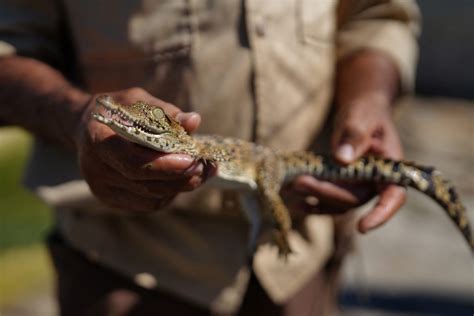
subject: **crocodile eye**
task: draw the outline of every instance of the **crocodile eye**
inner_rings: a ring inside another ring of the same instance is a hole
[[[153,109],[152,113],[154,117],[158,120],[164,119],[162,118],[165,117],[164,111],[160,108],[156,108],[154,109]]]

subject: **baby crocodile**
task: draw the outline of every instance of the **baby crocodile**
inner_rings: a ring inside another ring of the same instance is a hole
[[[189,135],[175,119],[166,114],[162,108],[139,102],[129,105],[123,105],[116,102],[109,96],[104,95],[97,98],[98,111],[92,114],[96,120],[108,126],[118,134],[128,140],[160,152],[187,154],[204,163],[211,163],[217,165],[217,172],[214,178],[220,185],[242,190],[241,199],[242,205],[252,224],[250,243],[254,245],[259,231],[261,209],[270,213],[275,229],[274,239],[281,255],[286,257],[291,251],[287,238],[291,225],[289,212],[279,193],[282,185],[301,175],[311,175],[321,180],[366,181],[377,183],[387,183],[412,187],[434,199],[454,222],[474,252],[474,242],[465,209],[452,185],[441,177],[440,173],[433,168],[418,165],[411,162],[379,158],[372,156],[364,157],[346,166],[339,165],[328,157],[303,151],[297,152],[282,152],[239,139],[210,135]]]

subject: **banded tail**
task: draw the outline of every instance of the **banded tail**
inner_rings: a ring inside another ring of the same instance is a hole
[[[310,174],[322,180],[365,181],[369,181],[394,184],[413,188],[427,195],[437,202],[445,211],[460,231],[469,245],[470,249],[474,254],[474,240],[465,207],[462,203],[453,185],[448,181],[442,178],[441,173],[434,168],[418,165],[411,162],[390,160],[371,156],[362,158],[353,163],[346,166],[342,166],[336,163],[330,158],[323,156],[302,152],[292,158],[286,157],[285,162],[290,173],[290,178],[303,173]],[[301,173],[302,168],[306,171]]]
[[[439,171],[433,168],[414,165],[416,164],[407,163],[405,168],[415,170],[416,175],[415,176],[408,185],[429,196],[439,204],[446,212],[461,232],[468,243],[473,253],[474,253],[474,239],[467,215],[467,212],[465,207],[461,201],[455,188],[450,181],[444,179]],[[424,179],[420,182],[418,174]],[[427,186],[423,183],[421,183],[426,181],[429,185]],[[410,173],[415,173],[412,171],[407,171]]]

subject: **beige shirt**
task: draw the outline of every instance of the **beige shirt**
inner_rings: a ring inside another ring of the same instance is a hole
[[[332,98],[335,64],[338,59],[361,49],[377,49],[393,59],[399,70],[404,88],[409,89],[413,82],[418,12],[414,3],[408,0],[374,1],[247,0],[211,1],[204,0],[96,1],[63,0],[60,7],[54,1],[0,0],[0,55],[18,54],[35,57],[66,69],[90,91],[95,93],[139,86],[153,94],[186,110],[198,111],[204,120],[199,132],[239,137],[274,147],[288,150],[308,148],[318,133],[328,113]],[[94,199],[80,175],[74,157],[38,140],[27,173],[26,183],[56,209],[59,228],[69,242],[93,259],[131,277],[143,287],[163,289],[220,312],[228,312],[238,308],[248,280],[247,255],[248,223],[239,210],[234,193],[203,187],[191,193],[182,194],[165,210],[151,215],[131,216],[105,207]],[[253,269],[270,296],[277,302],[283,302],[297,291],[330,257],[332,250],[332,220],[325,216],[308,216],[297,231],[291,232],[290,241],[296,253],[286,263],[278,259],[275,246],[263,240],[255,255]],[[63,54],[75,47],[75,56]]]

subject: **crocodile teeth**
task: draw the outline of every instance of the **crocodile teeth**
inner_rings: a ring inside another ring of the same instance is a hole
[[[126,113],[117,109],[104,108],[105,110],[103,116],[100,120],[105,123],[109,123],[113,121],[116,124],[125,128],[130,132],[135,133],[133,134],[140,133],[155,134],[154,132],[141,124],[139,119],[133,118]]]

